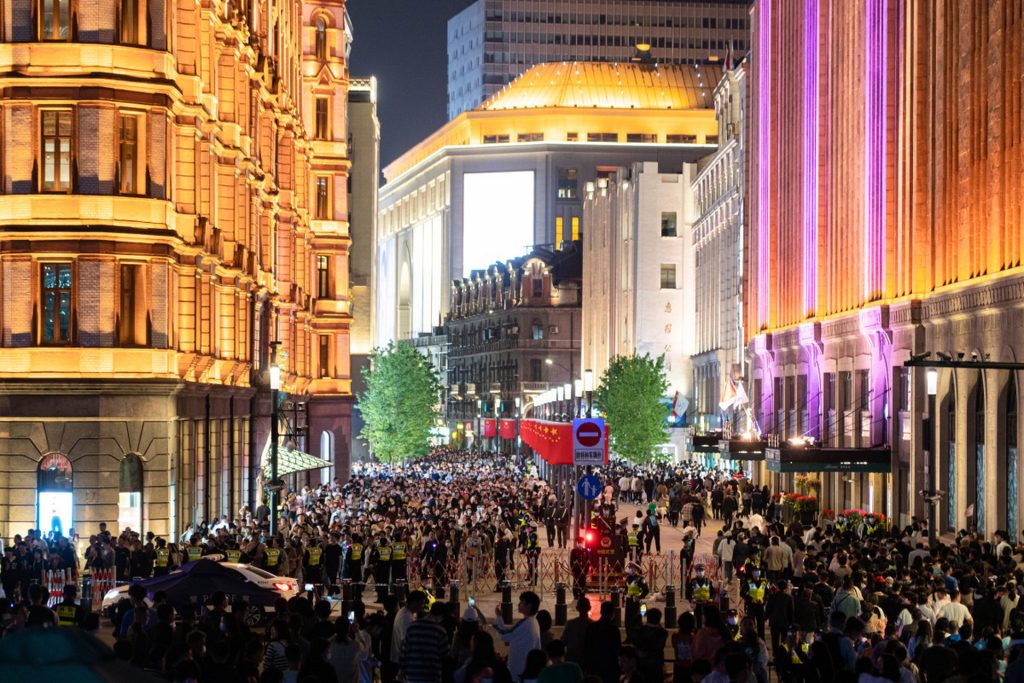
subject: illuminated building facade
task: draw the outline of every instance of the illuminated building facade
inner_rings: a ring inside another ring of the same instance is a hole
[[[715,109],[719,127],[719,147],[715,152],[699,162],[693,185],[699,216],[693,224],[692,238],[695,266],[695,332],[693,366],[693,393],[692,412],[700,430],[715,430],[722,426],[723,416],[719,408],[723,387],[728,379],[738,382],[743,380],[745,351],[742,319],[743,197],[745,161],[746,67],[745,63],[724,74],[714,91]]]
[[[1020,181],[1024,167],[1024,55],[1019,38],[1024,32],[1024,1],[942,3],[895,0],[760,2],[754,4],[749,129],[750,151],[745,306],[751,364],[751,399],[764,431],[790,437],[808,434],[836,450],[832,461],[864,461],[870,452],[890,451],[885,473],[848,472],[823,475],[822,504],[836,510],[855,505],[894,515],[899,523],[930,514],[919,490],[942,490],[935,520],[940,531],[974,526],[990,536],[998,528],[1020,533],[1019,371],[1005,369],[939,368],[931,401],[926,369],[905,367],[912,355],[928,353],[1019,363],[1024,356],[1021,313],[1024,186]],[[775,482],[792,491],[791,474]]]
[[[378,220],[375,337],[378,344],[431,331],[448,313],[450,283],[513,253],[524,253],[535,245],[561,246],[584,235],[583,200],[585,186],[640,161],[655,161],[667,172],[707,154],[716,147],[718,130],[713,111],[711,91],[721,74],[720,66],[664,66],[600,63],[557,63],[537,66],[476,110],[458,116],[384,169],[387,184],[381,189]]]
[[[348,28],[344,0],[183,3],[121,1],[5,0],[0,5],[0,127],[0,417],[0,535],[8,537],[32,527],[93,532],[100,521],[173,536],[195,521],[210,520],[256,503],[270,425],[268,369],[275,340],[282,392],[292,404],[304,404],[304,435],[285,424],[286,441],[327,461],[344,477],[350,397],[348,260],[346,106]]]
[[[627,62],[633,55],[636,44],[651,44],[652,53],[662,64],[692,64],[723,60],[729,52],[742,55],[749,49],[749,0],[478,0],[448,21],[448,110],[450,119],[479,105],[536,64],[570,61],[597,62]]]

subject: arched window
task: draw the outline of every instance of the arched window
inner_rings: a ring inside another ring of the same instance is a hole
[[[37,528],[44,532],[63,535],[68,533],[73,523],[73,468],[67,457],[59,453],[49,453],[43,457],[39,464],[37,472],[37,511],[36,520]]]
[[[1016,377],[1011,376],[1008,388],[1004,423],[1006,427],[1006,464],[1007,478],[1006,507],[1007,531],[1011,539],[1018,539],[1018,521],[1019,473],[1018,454],[1018,422]]]
[[[120,465],[119,474],[119,494],[118,517],[119,531],[129,528],[140,533],[142,525],[143,464],[142,458],[132,452],[125,456]]]
[[[539,320],[535,320],[532,324],[532,340],[544,340],[544,328]]]
[[[315,55],[317,59],[322,62],[326,61],[328,57],[327,40],[327,25],[325,19],[321,17],[317,19],[315,26]]]
[[[946,460],[947,486],[948,494],[946,498],[947,506],[947,529],[955,531],[957,523],[957,499],[956,442],[956,415],[955,382],[950,385],[947,403],[946,430],[948,435]]]
[[[332,432],[326,430],[321,433],[320,444],[320,459],[333,463],[334,461],[334,436]]]

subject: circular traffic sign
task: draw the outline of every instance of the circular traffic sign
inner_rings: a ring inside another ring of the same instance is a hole
[[[577,427],[576,436],[576,440],[581,446],[588,447],[595,447],[600,441],[602,436],[601,431],[597,424],[590,422],[584,422]]]

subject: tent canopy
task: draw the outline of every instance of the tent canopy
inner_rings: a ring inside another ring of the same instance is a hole
[[[330,467],[331,463],[312,455],[281,444],[278,448],[278,476],[282,477],[293,473]],[[269,443],[264,453],[262,470],[264,481],[270,481],[270,451]]]

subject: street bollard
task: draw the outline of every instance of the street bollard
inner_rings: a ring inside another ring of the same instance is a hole
[[[459,582],[456,580],[452,580],[450,583],[450,588],[449,603],[458,607],[460,598]]]
[[[555,623],[556,626],[564,626],[567,621],[566,588],[566,583],[558,583],[556,586]]]
[[[408,592],[408,583],[404,580],[398,580],[396,583],[395,597],[398,605],[404,605],[407,600]]]
[[[665,592],[664,624],[665,628],[670,630],[676,628],[678,619],[677,615],[676,596],[675,587],[671,585],[666,585]]]
[[[614,610],[613,622],[616,627],[621,627],[622,623],[622,618],[620,596],[619,588],[613,587],[610,592],[610,601]]]
[[[501,604],[502,620],[506,625],[511,625],[514,618],[512,600],[512,591],[511,582],[506,580],[502,584],[502,600]]]

